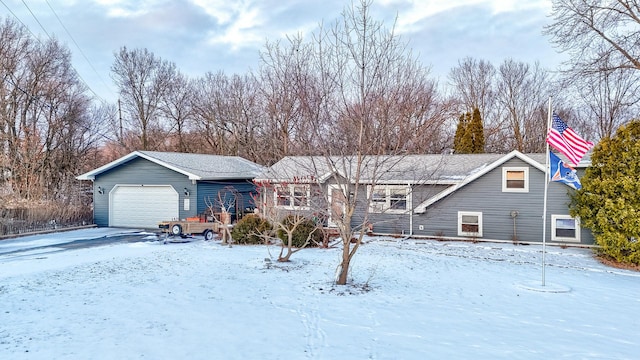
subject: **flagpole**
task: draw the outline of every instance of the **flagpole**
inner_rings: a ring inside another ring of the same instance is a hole
[[[550,150],[548,142],[546,141],[546,137],[548,137],[549,129],[551,125],[552,112],[551,97],[549,97],[547,131],[545,137],[546,150],[545,153],[545,180],[543,207],[543,225],[542,260],[542,281],[541,285],[545,287],[545,274],[546,240],[547,202],[547,198],[549,179],[550,166],[549,161],[549,154]]]

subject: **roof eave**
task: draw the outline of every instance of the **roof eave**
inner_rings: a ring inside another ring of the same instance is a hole
[[[192,173],[183,170],[139,151],[135,151],[111,162],[91,171],[76,177],[79,180],[95,180],[95,177],[120,165],[127,163],[137,157],[140,157],[186,176],[191,180],[202,180],[202,177]]]

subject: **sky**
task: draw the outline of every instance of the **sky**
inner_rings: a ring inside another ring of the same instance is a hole
[[[76,71],[95,94],[110,102],[118,98],[110,73],[115,52],[122,48],[145,48],[161,58],[175,63],[180,71],[192,77],[199,77],[210,71],[243,74],[259,68],[259,54],[267,41],[276,41],[292,34],[310,34],[322,22],[326,24],[341,18],[342,10],[352,2],[343,0],[41,0],[0,0],[1,17],[16,17],[37,36],[58,38],[71,50]],[[532,64],[537,61],[546,68],[555,69],[563,58],[542,33],[542,27],[550,21],[552,0],[373,0],[372,16],[390,28],[397,18],[396,33],[406,42],[423,65],[431,67],[433,77],[444,83],[449,70],[465,57],[487,60],[497,66],[507,58]]]
[[[582,359],[637,359],[640,342],[640,318],[636,315],[640,304],[640,273],[608,267],[595,260],[590,249],[547,247],[545,253],[546,286],[541,286],[541,246],[506,243],[473,243],[368,237],[353,258],[348,286],[332,284],[341,253],[340,247],[304,249],[292,256],[290,263],[277,263],[278,246],[230,246],[196,236],[186,243],[166,243],[150,233],[145,241],[84,248],[59,246],[63,242],[113,236],[124,230],[115,228],[94,228],[0,241],[0,359],[360,359]]]

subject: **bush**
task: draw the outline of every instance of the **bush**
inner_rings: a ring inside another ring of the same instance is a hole
[[[266,220],[255,214],[250,214],[238,221],[231,233],[234,242],[241,244],[263,244],[266,240],[258,235],[260,234],[265,234],[272,228],[271,224]]]
[[[591,165],[585,171],[585,175],[581,178],[582,188],[573,194],[570,214],[575,217],[579,217],[583,227],[590,229],[602,255],[617,262],[628,265],[640,265],[640,196],[640,161],[640,120],[634,120],[618,128],[614,138],[603,138],[594,149],[591,158]]]
[[[597,250],[600,255],[619,263],[630,265],[640,265],[640,241],[634,238],[630,238],[619,232],[606,232],[602,234],[595,234],[596,243],[601,246]]]
[[[300,221],[300,216],[290,215],[282,220],[282,224],[289,229],[295,225],[297,219],[299,223],[296,227],[293,233],[292,247],[299,248],[304,247],[306,241],[310,233],[313,232],[309,244],[306,246],[317,246],[322,243],[323,235],[321,228],[311,219],[305,218]],[[278,236],[286,247],[288,243],[287,233],[280,229],[278,231]]]

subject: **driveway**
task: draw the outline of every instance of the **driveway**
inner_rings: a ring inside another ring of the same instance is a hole
[[[76,249],[109,245],[123,243],[129,243],[155,241],[164,239],[154,232],[138,229],[110,228],[90,228],[85,229],[37,235],[33,235],[17,238],[0,240],[0,262],[5,262],[24,257],[64,251],[72,249]]]

